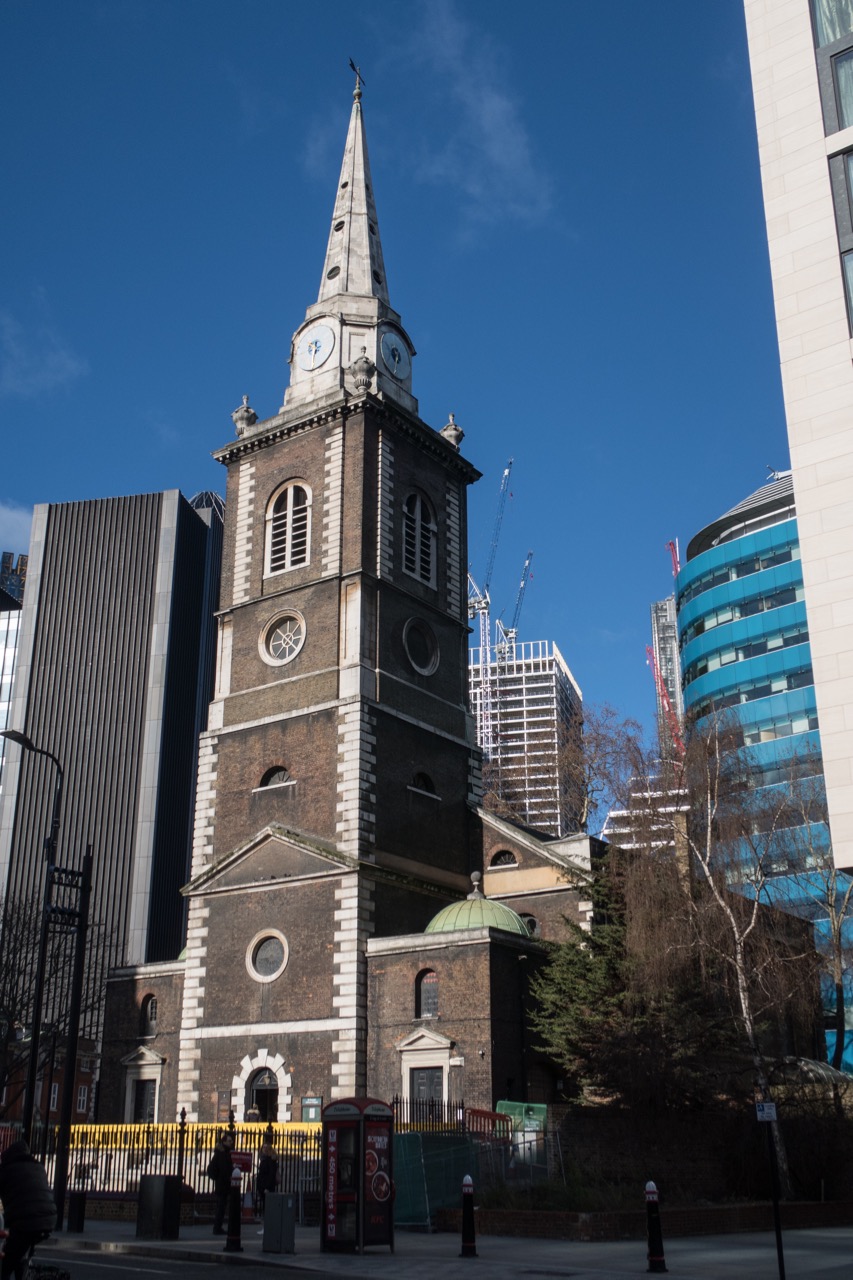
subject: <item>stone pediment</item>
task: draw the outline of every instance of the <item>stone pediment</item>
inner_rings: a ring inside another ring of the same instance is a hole
[[[420,1027],[395,1045],[398,1052],[409,1052],[422,1050],[448,1052],[453,1047],[453,1042],[444,1035],[425,1027]]]
[[[509,846],[523,851],[524,863],[528,866],[534,863],[556,869],[561,881],[568,880],[579,888],[591,881],[592,845],[603,847],[595,838],[580,833],[560,838],[543,837],[490,811],[480,807],[474,807],[474,811],[480,819],[484,829],[507,840]]]
[[[333,846],[282,827],[270,826],[259,832],[243,845],[203,869],[182,891],[186,895],[254,887],[274,881],[283,882],[293,879],[340,872],[355,865],[352,860],[339,853]]]
[[[130,1054],[120,1060],[122,1067],[160,1067],[165,1064],[166,1058],[146,1046],[140,1046]]]

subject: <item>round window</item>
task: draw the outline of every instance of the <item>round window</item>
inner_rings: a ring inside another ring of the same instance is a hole
[[[246,954],[246,964],[248,972],[256,981],[266,983],[272,981],[282,973],[287,964],[289,952],[287,942],[283,934],[273,929],[267,929],[255,935],[249,945]]]
[[[412,618],[405,625],[403,635],[404,647],[409,661],[418,674],[431,675],[437,669],[439,661],[439,646],[432,629],[422,619]]]
[[[261,656],[269,665],[283,665],[291,661],[300,651],[305,641],[306,629],[304,618],[294,611],[280,615],[266,627],[260,638],[259,647]]]

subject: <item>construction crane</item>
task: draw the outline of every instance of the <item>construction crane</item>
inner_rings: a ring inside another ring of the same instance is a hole
[[[480,696],[478,712],[478,736],[485,758],[490,758],[493,749],[492,696],[490,662],[491,630],[489,590],[503,518],[510,475],[514,459],[510,458],[503,472],[498,497],[498,503],[483,586],[479,588],[469,571],[468,578],[468,616],[472,619],[479,615],[480,647]]]
[[[686,750],[681,733],[681,728],[678,717],[672,705],[670,697],[652,646],[647,646],[646,650],[648,663],[652,670],[655,682],[669,730],[671,740],[680,760],[684,759]]]
[[[527,555],[523,568],[512,620],[509,626],[505,628],[500,618],[496,623],[496,643],[498,647],[503,649],[503,653],[506,658],[514,655],[520,617],[533,554],[532,549]]]
[[[680,569],[680,560],[678,539],[667,541],[666,546],[671,556],[673,576],[676,577]]]

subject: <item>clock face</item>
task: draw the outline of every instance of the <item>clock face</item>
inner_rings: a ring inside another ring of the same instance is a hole
[[[321,367],[329,357],[334,347],[335,335],[331,328],[322,324],[315,324],[305,331],[300,338],[296,351],[296,358],[298,366],[303,370],[310,372]]]
[[[399,380],[403,380],[409,375],[411,368],[411,360],[409,352],[401,337],[395,331],[385,330],[382,334],[380,341],[380,349],[383,361],[386,367],[393,376]]]

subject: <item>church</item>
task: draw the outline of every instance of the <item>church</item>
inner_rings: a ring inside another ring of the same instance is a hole
[[[483,809],[481,763],[467,697],[467,489],[480,475],[461,451],[463,432],[452,418],[437,431],[421,420],[413,390],[414,345],[389,297],[357,79],[318,296],[292,337],[289,384],[280,411],[261,421],[247,399],[232,415],[236,435],[214,455],[227,471],[216,685],[200,750],[186,945],[179,959],[115,970],[108,985],[98,1119],[172,1121],[184,1107],[189,1119],[314,1120],[328,1100],[367,1093],[490,1108],[500,1099],[546,1102],[559,1096],[559,1072],[538,1053],[526,1025],[532,975],[544,960],[543,940],[560,938],[564,915],[584,922],[592,911],[584,890],[597,842],[580,833],[553,841]]]

